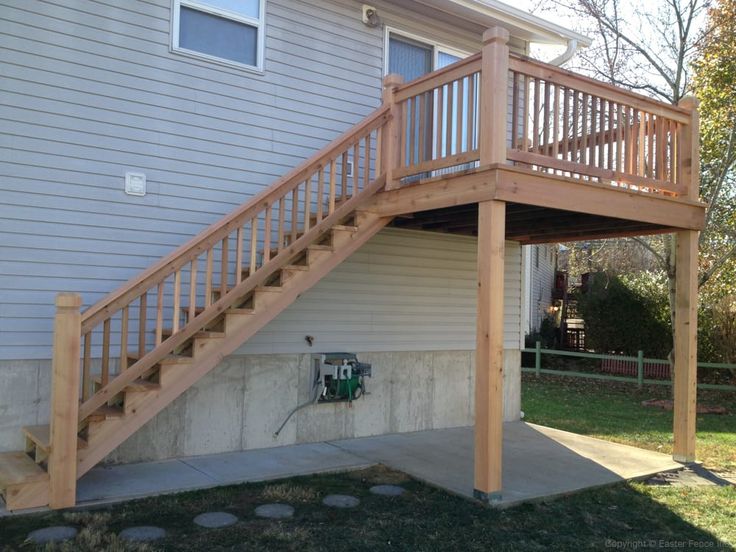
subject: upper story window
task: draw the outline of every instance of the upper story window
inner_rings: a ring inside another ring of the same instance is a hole
[[[180,52],[259,71],[263,69],[264,22],[265,0],[174,0],[174,16],[172,38],[174,50]]]

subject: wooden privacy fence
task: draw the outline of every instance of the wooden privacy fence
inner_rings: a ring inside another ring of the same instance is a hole
[[[643,384],[672,385],[671,378],[670,365],[669,360],[646,358],[641,350],[636,356],[616,355],[543,349],[540,342],[536,342],[535,347],[522,349],[522,353],[534,355],[534,367],[522,367],[522,372],[533,373],[538,376],[543,374],[631,383],[636,383],[640,388]],[[543,360],[546,356],[549,359],[555,358],[564,359],[584,359],[596,361],[585,366],[575,363],[575,370],[543,368]],[[713,370],[730,371],[731,381],[736,381],[736,364],[714,363],[698,363],[699,374]],[[736,385],[732,385],[705,383],[698,383],[698,388],[736,391]]]
[[[350,131],[259,195],[82,313],[81,320],[81,399],[78,418],[81,422],[123,390],[129,384],[178,348],[243,296],[244,291],[263,284],[298,253],[354,210],[361,195],[373,195],[384,183],[375,177],[376,145],[383,128],[390,117],[388,107],[383,106]]]

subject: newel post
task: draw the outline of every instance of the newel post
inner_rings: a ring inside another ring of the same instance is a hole
[[[696,454],[697,351],[698,262],[698,244],[699,232],[691,230],[681,230],[676,233],[676,249],[675,256],[676,268],[674,374],[673,379],[674,410],[673,415],[673,433],[674,437],[673,456],[676,461],[691,462],[695,460]],[[690,95],[678,104],[691,112],[691,124],[682,127],[679,147],[680,161],[678,165],[680,183],[689,199],[698,200],[700,182],[699,127],[698,100]]]
[[[504,290],[505,201],[490,200],[479,203],[478,224],[477,266],[478,274],[475,379],[474,476],[474,496],[485,502],[498,502],[501,498],[502,484],[503,412],[504,393],[503,376],[504,350],[504,316],[503,312]],[[483,36],[480,97],[480,166],[506,162],[507,115],[508,32],[504,29],[496,27],[486,31]]]
[[[386,174],[386,181],[385,190],[399,188],[399,181],[393,175],[393,170],[399,167],[400,153],[400,133],[402,128],[401,119],[401,106],[395,99],[395,90],[404,82],[403,77],[397,74],[389,74],[383,78],[383,91],[382,100],[384,105],[390,106],[390,119],[382,129],[381,138],[380,165],[380,172]]]
[[[71,293],[59,293],[56,299],[56,312],[54,326],[50,429],[50,453],[48,462],[49,482],[49,504],[51,508],[61,508],[73,506],[76,501],[78,416],[80,380],[81,296]]]
[[[507,155],[507,129],[509,48],[508,47],[509,33],[506,29],[499,27],[494,27],[484,31],[483,38],[480,95],[480,131],[479,135],[480,149],[480,165],[484,166],[492,163],[504,163]]]

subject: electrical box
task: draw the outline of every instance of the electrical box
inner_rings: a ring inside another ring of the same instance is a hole
[[[125,172],[125,193],[129,195],[138,196],[146,196],[146,175],[142,173],[132,172]]]

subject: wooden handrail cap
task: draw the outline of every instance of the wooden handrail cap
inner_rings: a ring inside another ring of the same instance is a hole
[[[60,308],[80,308],[82,304],[82,299],[80,295],[75,293],[63,292],[56,295],[56,306]]]
[[[398,74],[393,73],[386,75],[383,79],[383,88],[391,88],[399,86],[404,83],[404,78]]]
[[[678,106],[687,109],[694,110],[698,108],[700,101],[696,96],[692,95],[686,95],[678,102]]]
[[[483,33],[482,40],[484,45],[487,44],[498,41],[501,42],[508,42],[510,35],[508,30],[502,27],[496,26],[488,29]]]

